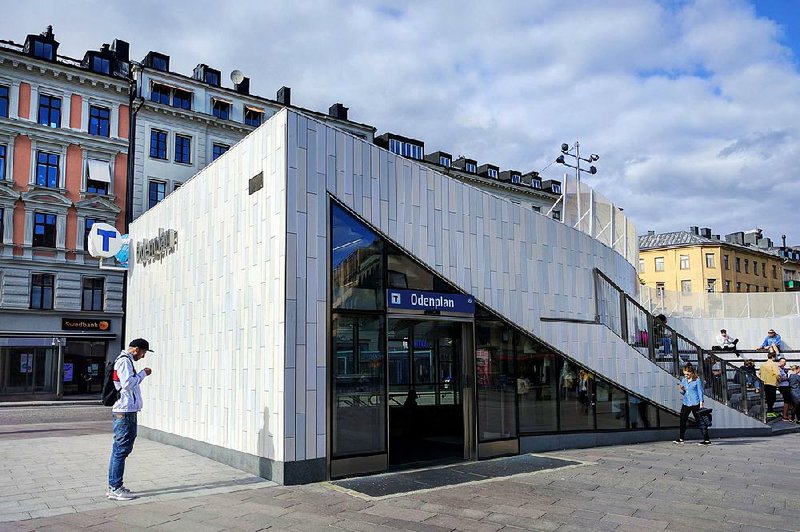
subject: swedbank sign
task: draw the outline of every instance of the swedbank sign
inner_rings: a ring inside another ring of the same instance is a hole
[[[156,238],[142,240],[136,244],[136,262],[146,266],[154,262],[163,260],[163,258],[175,252],[177,247],[178,238],[177,231],[170,229],[159,229],[159,234]]]

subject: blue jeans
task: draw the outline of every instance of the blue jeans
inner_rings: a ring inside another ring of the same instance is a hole
[[[125,460],[132,450],[137,433],[137,414],[133,412],[131,413],[112,413],[114,439],[109,466],[108,485],[112,488],[116,489],[123,485],[123,480]]]

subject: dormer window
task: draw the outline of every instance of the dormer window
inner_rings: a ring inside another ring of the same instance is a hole
[[[473,174],[477,172],[477,165],[473,163],[468,162],[466,163],[465,164],[465,170],[467,173],[471,173]]]
[[[537,189],[542,189],[542,184],[540,180],[536,179],[535,179],[531,181],[531,184],[532,188]]]
[[[152,63],[152,68],[164,72],[168,71],[168,63],[167,59],[159,56],[153,56],[151,61]]]
[[[230,113],[231,103],[216,98],[212,98],[213,104],[212,112],[213,116],[222,120],[226,120],[230,119]]]
[[[521,176],[518,174],[512,174],[511,176],[511,180],[513,184],[520,184],[521,182]]]
[[[244,120],[246,125],[257,127],[261,125],[263,121],[264,116],[264,112],[262,110],[250,107],[245,107],[245,113]]]
[[[402,155],[402,145],[403,143],[395,139],[390,139],[389,142],[389,151],[396,154],[401,155]]]
[[[53,61],[54,57],[54,52],[52,43],[45,42],[39,41],[35,41],[34,46],[34,56],[40,58]]]
[[[498,176],[498,172],[496,169],[492,168],[488,168],[487,171],[487,173],[488,177],[496,179]]]
[[[98,56],[93,56],[91,63],[91,70],[96,73],[109,74],[110,72],[110,60],[106,58]]]
[[[561,185],[559,184],[553,184],[551,187],[552,192],[555,194],[560,194],[561,192]]]
[[[220,78],[218,73],[210,70],[206,70],[204,74],[204,79],[205,83],[215,86],[220,86]]]
[[[445,167],[450,167],[451,162],[449,157],[441,156],[439,158],[439,164]]]

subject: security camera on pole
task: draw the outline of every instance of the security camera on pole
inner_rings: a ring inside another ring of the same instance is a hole
[[[567,143],[562,143],[561,148],[562,154],[558,156],[555,162],[571,168],[575,169],[578,218],[576,226],[579,226],[583,216],[581,208],[580,179],[581,172],[592,174],[598,173],[596,167],[590,164],[600,159],[598,154],[592,154],[587,158],[580,156],[580,144],[576,140],[574,145],[571,149]],[[580,163],[582,161],[590,163],[589,169],[582,169]],[[593,235],[593,216],[590,216],[590,229],[589,233]],[[565,155],[574,159],[575,164],[571,164],[565,161]],[[566,195],[566,185],[564,192]]]

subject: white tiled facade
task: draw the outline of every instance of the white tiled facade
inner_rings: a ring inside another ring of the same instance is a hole
[[[290,462],[326,458],[327,452],[328,252],[329,203],[333,196],[402,248],[501,315],[610,380],[672,409],[680,409],[674,378],[652,364],[602,325],[543,321],[539,318],[595,320],[593,268],[599,268],[631,294],[637,281],[635,268],[618,254],[582,232],[410,161],[293,111],[284,110],[134,223],[130,233],[134,242],[157,235],[160,228],[178,231],[178,251],[147,267],[135,264],[129,277],[128,332],[147,337],[156,351],[141,419],[143,426],[277,461]],[[759,423],[719,404],[714,427],[756,427]],[[264,187],[250,195],[247,181],[263,171]]]

